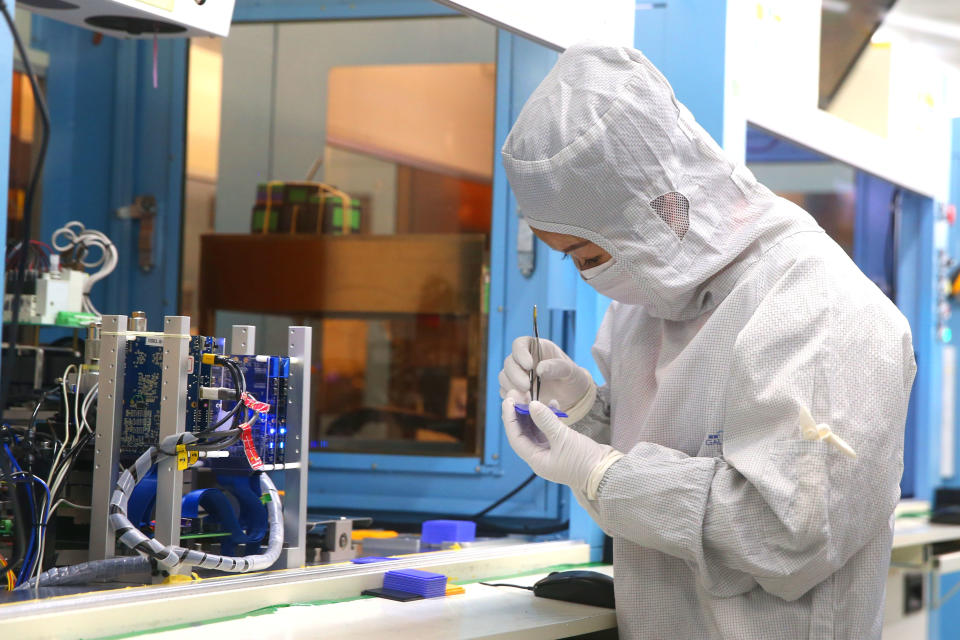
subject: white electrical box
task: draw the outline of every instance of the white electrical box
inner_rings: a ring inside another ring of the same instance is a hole
[[[83,291],[90,276],[84,271],[65,269],[59,272],[45,273],[34,281],[34,292],[21,295],[19,321],[26,324],[55,325],[60,312],[83,313]],[[9,323],[12,319],[12,304],[13,294],[7,293],[4,298],[3,321]]]
[[[125,38],[228,36],[234,7],[234,0],[19,0],[16,6],[38,14],[113,36]]]

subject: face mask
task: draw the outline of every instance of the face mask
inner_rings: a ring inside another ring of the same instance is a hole
[[[624,304],[642,304],[643,294],[633,276],[616,268],[604,268],[613,265],[614,260],[608,262],[581,273],[590,285],[599,293]],[[602,270],[595,273],[589,273],[597,270]]]
[[[613,258],[604,263],[594,267],[580,271],[580,276],[586,281],[588,281],[607,270],[614,262]]]

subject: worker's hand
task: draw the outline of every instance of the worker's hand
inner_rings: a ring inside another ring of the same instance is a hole
[[[602,445],[575,431],[562,422],[547,405],[533,400],[529,406],[529,416],[533,424],[522,424],[528,417],[516,414],[514,400],[509,397],[502,402],[502,416],[507,436],[512,448],[531,468],[537,475],[551,481],[568,485],[578,490],[592,500],[596,499],[597,489],[605,471],[624,455],[608,445]]]
[[[540,338],[540,350],[542,359],[537,367],[537,373],[541,378],[539,400],[545,403],[556,402],[560,410],[569,416],[564,420],[568,424],[574,424],[588,414],[596,398],[596,386],[589,372],[575,363],[561,348],[551,341]],[[534,365],[534,355],[536,351],[536,338],[524,335],[513,342],[511,354],[505,359],[503,368],[499,374],[500,394],[501,398],[511,397],[516,403],[528,403],[531,399],[530,372]]]

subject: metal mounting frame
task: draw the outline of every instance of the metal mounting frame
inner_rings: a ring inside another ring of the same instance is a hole
[[[124,372],[125,364],[127,315],[107,315],[102,318],[99,385],[94,457],[90,535],[89,559],[98,560],[115,556],[115,536],[109,524],[109,499],[119,475],[118,465],[119,461],[120,437],[119,419],[122,409]]]
[[[167,437],[183,434],[186,424],[186,397],[190,336],[190,318],[185,316],[166,316],[164,320],[161,396],[159,438],[160,443]],[[181,505],[183,490],[183,471],[178,468],[176,457],[166,456],[159,460],[157,466],[157,493],[155,515],[155,537],[167,545],[180,545]],[[181,570],[189,573],[189,566]],[[192,365],[199,366],[200,362]]]
[[[284,548],[278,561],[278,567],[289,568],[303,567],[306,561],[306,537],[308,478],[311,374],[312,328],[305,326],[290,326],[288,332],[288,352],[290,367],[287,391],[288,404],[287,411],[287,463],[283,471],[284,499]]]
[[[288,356],[291,361],[287,389],[287,442],[286,461],[281,469],[277,469],[274,473],[282,473],[284,528],[284,546],[275,568],[298,568],[306,565],[306,540],[309,424],[310,377],[312,346],[312,327],[292,326],[288,328]],[[252,355],[256,354],[255,327],[251,325],[233,325],[229,352],[234,355]]]

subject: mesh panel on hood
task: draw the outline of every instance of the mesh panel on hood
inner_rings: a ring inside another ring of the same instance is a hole
[[[672,229],[681,241],[689,228],[689,202],[683,194],[673,192],[656,197],[650,204],[654,211]]]
[[[579,44],[566,50],[523,108],[501,151],[508,179],[531,227],[568,234],[591,240],[609,252],[616,260],[615,268],[630,274],[642,292],[643,305],[652,316],[674,319],[693,318],[716,305],[759,254],[782,237],[804,229],[817,229],[816,223],[798,207],[773,205],[779,199],[756,181],[745,167],[730,160],[676,98],[664,76],[637,50]]]

